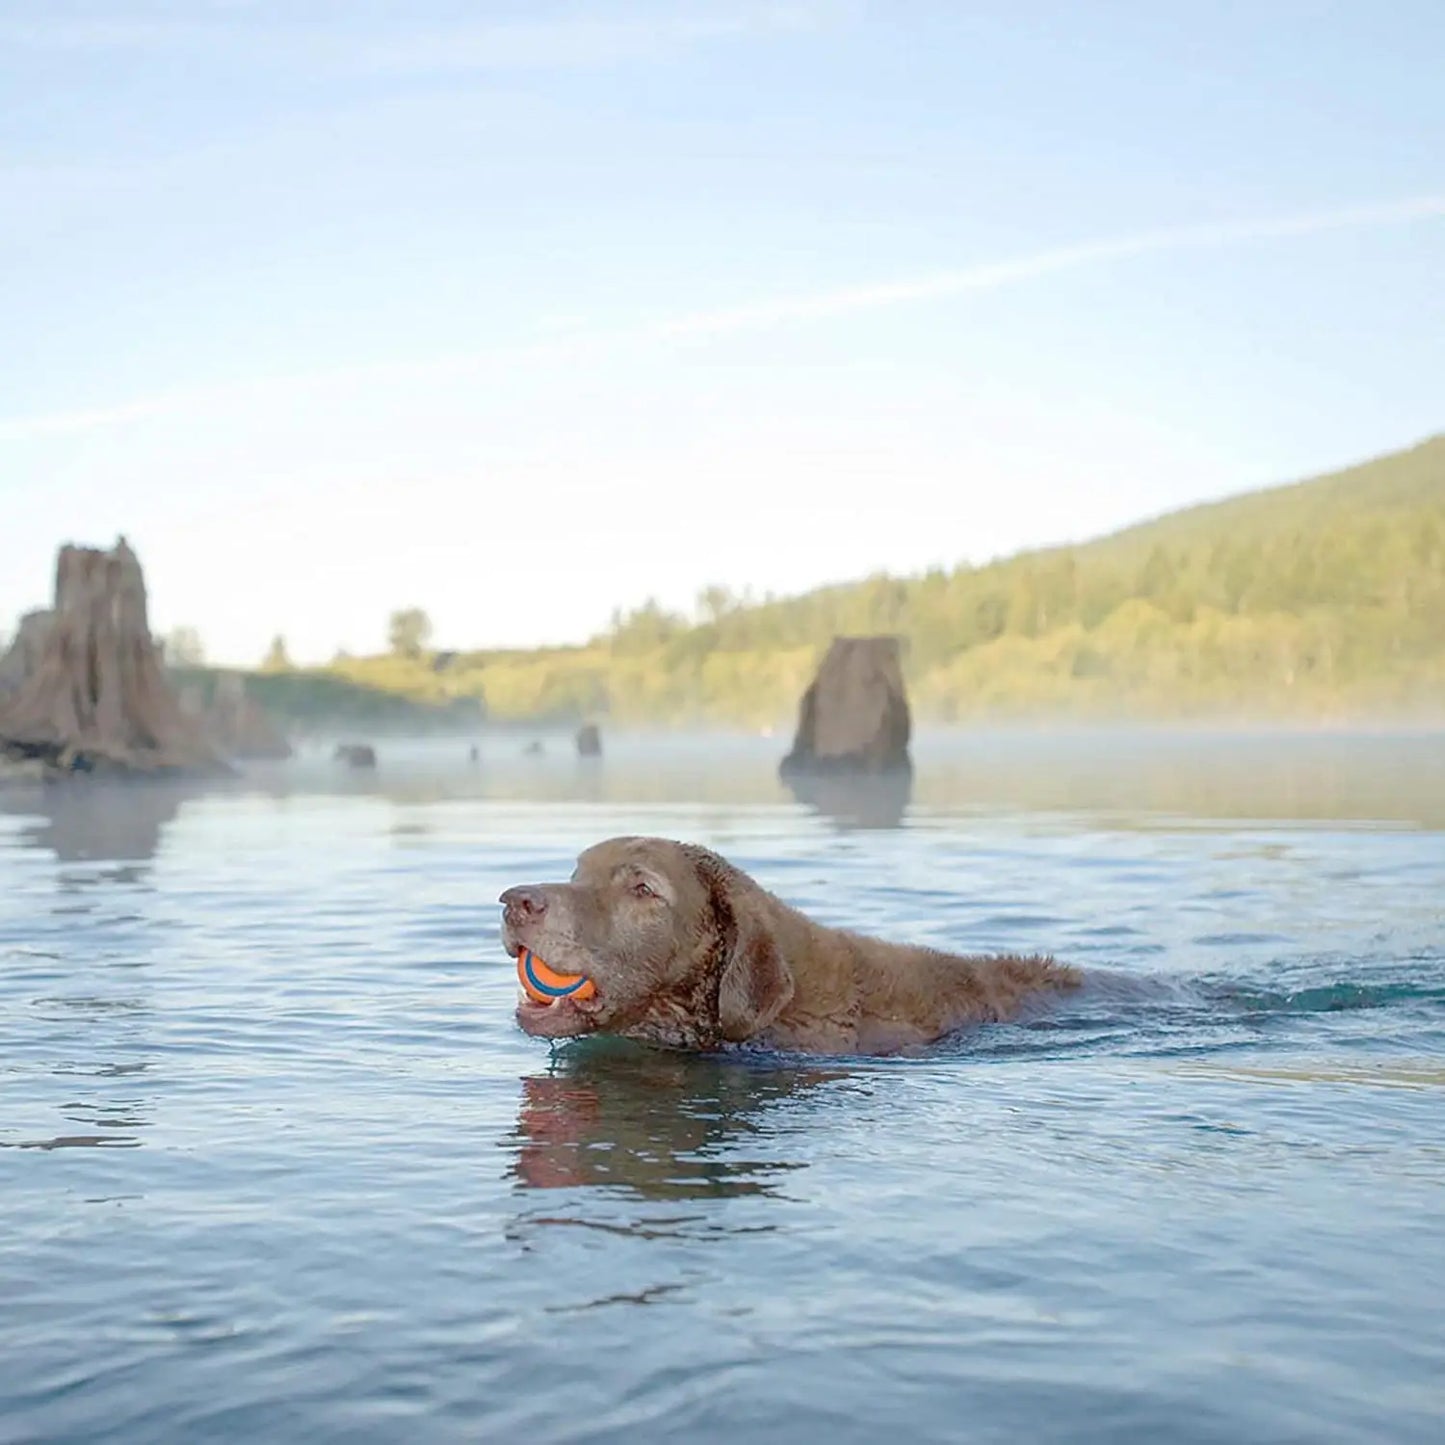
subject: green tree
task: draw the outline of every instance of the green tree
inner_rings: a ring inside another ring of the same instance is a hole
[[[388,632],[390,651],[396,656],[417,659],[424,653],[432,637],[432,625],[427,613],[418,607],[399,609],[391,614]]]
[[[622,616],[615,615],[611,641],[616,650],[633,653],[642,652],[665,645],[675,634],[684,630],[687,625],[685,619],[662,608],[655,598],[648,597],[641,606]]]
[[[293,664],[290,658],[284,637],[278,634],[273,639],[262,663],[262,670],[269,672],[282,672],[292,670]]]
[[[168,665],[175,667],[202,667],[205,661],[204,646],[197,630],[189,626],[178,626],[170,631],[163,639],[164,656]]]
[[[1134,590],[1136,595],[1153,600],[1162,599],[1174,587],[1178,570],[1175,561],[1165,547],[1156,543],[1150,552],[1141,570]]]
[[[697,611],[703,625],[715,624],[740,606],[740,602],[727,587],[719,585],[710,585],[699,592],[697,600]]]
[[[1197,507],[1091,542],[906,578],[879,575],[760,602],[715,585],[700,593],[693,621],[651,602],[613,617],[611,627],[584,647],[462,654],[438,681],[435,673],[389,656],[345,662],[347,680],[433,702],[445,691],[485,696],[495,715],[513,717],[607,712],[618,719],[689,721],[706,717],[755,724],[790,720],[820,652],[835,633],[898,632],[907,644],[905,668],[919,716],[946,719],[1045,711],[1153,716],[1265,714],[1282,709],[1314,717],[1401,713],[1438,715],[1445,698],[1445,437],[1336,475]],[[307,671],[266,682],[309,686],[315,675]]]

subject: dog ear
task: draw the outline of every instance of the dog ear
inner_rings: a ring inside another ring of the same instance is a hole
[[[719,1021],[723,1038],[733,1042],[742,1042],[759,1034],[775,1019],[793,996],[794,981],[771,936],[754,922],[749,926],[740,927],[737,940],[728,957],[720,980],[718,1000]]]
[[[693,863],[708,890],[721,940],[722,959],[718,991],[718,1014],[721,1037],[730,1042],[743,1042],[759,1034],[774,1020],[794,995],[794,980],[759,909],[763,897],[760,890],[719,857],[701,849],[692,850]]]

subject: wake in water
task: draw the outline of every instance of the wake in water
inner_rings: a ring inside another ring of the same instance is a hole
[[[1213,972],[1185,977],[1091,968],[1081,991],[1017,1023],[962,1033],[933,1051],[954,1056],[1175,1055],[1213,1052],[1270,1043],[1284,1047],[1307,1040],[1313,1049],[1322,1046],[1321,1032],[1332,1033],[1337,1048],[1439,1049],[1445,1042],[1445,953],[1386,960],[1331,958],[1285,961],[1235,976]]]

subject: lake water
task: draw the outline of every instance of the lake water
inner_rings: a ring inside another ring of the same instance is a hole
[[[610,739],[601,765],[579,764],[562,741],[527,759],[517,738],[485,737],[477,768],[461,743],[383,744],[376,776],[339,775],[319,751],[207,794],[167,789],[0,791],[0,1440],[13,1441],[501,1441],[1438,1442],[1445,1430],[1445,735],[1075,734],[925,736],[912,797],[792,799],[774,780],[778,739]],[[515,975],[499,948],[496,894],[516,882],[566,877],[578,849],[617,832],[657,832],[713,845],[820,920],[961,949],[1050,949],[1102,980],[1045,1019],[978,1030],[914,1059],[686,1058],[596,1042],[551,1049],[514,1028]]]

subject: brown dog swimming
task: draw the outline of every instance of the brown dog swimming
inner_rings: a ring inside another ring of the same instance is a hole
[[[894,944],[819,925],[778,899],[721,857],[698,846],[658,838],[622,837],[601,843],[582,853],[570,882],[513,887],[502,894],[504,946],[513,957],[526,947],[560,973],[587,975],[597,990],[585,1000],[564,997],[545,1004],[525,998],[516,1011],[519,1024],[528,1034],[555,1039],[604,1032],[673,1048],[706,1049],[741,1043],[812,1052],[881,1054],[930,1043],[968,1024],[1011,1019],[1032,999],[1073,990],[1083,982],[1080,973],[1045,957],[951,955],[929,948]]]

